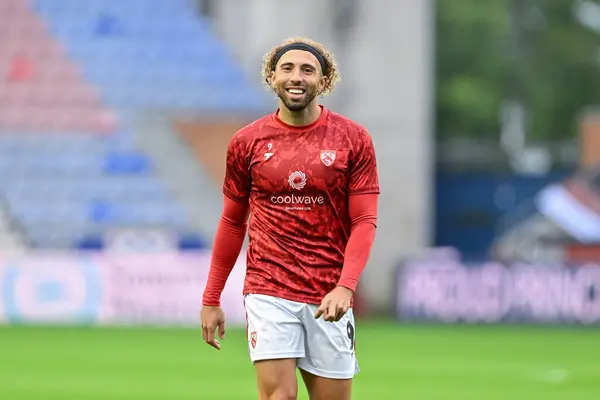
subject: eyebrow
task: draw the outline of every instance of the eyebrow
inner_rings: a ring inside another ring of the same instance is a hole
[[[300,66],[303,67],[307,67],[313,70],[316,70],[316,67],[308,63],[304,63]],[[280,65],[280,69],[281,68],[288,66],[294,66],[294,63],[292,62],[285,62]]]

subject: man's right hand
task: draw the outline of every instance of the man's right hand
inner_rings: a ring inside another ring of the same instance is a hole
[[[218,334],[220,339],[223,340],[225,336],[225,315],[221,307],[207,306],[203,306],[201,312],[201,319],[203,338],[205,342],[220,351],[220,343],[215,337],[215,332],[218,328]]]

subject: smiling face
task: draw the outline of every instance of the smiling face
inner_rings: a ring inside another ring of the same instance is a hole
[[[324,89],[327,77],[323,76],[320,64],[315,56],[309,52],[301,50],[290,50],[281,57],[276,66],[275,70],[271,76],[271,85],[284,106],[291,111],[301,111],[311,104]]]

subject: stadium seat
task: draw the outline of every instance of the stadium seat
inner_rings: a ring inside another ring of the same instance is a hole
[[[12,218],[22,225],[36,247],[76,246],[89,249],[103,248],[102,230],[122,226],[162,226],[175,227],[185,233],[178,244],[182,248],[194,249],[204,245],[203,237],[189,230],[188,219],[180,204],[156,174],[153,160],[136,147],[135,132],[123,128],[123,111],[132,109],[261,110],[265,96],[249,84],[229,50],[210,30],[210,26],[196,11],[189,0],[94,0],[2,0],[0,4],[0,169],[0,193]]]
[[[263,107],[261,93],[248,85],[234,59],[216,37],[210,33],[208,25],[196,16],[188,1],[176,0],[167,2],[152,0],[137,0],[125,3],[107,1],[89,2],[77,2],[54,0],[39,0],[34,3],[37,11],[48,19],[51,31],[64,42],[70,55],[80,63],[87,78],[102,89],[102,98],[111,106],[117,108],[147,108],[254,109]],[[253,93],[252,101],[240,100],[237,94],[241,91]]]
[[[0,192],[12,217],[22,225],[35,246],[47,247],[77,245],[86,232],[99,230],[108,226],[143,225],[187,226],[187,220],[184,212],[178,207],[161,181],[152,174],[151,160],[133,147],[127,132],[122,132],[118,139],[85,135],[80,133],[69,134],[49,132],[38,134],[0,134]]]
[[[151,160],[143,154],[134,152],[125,153],[121,152],[112,152],[107,154],[104,163],[104,172],[107,174],[144,174],[152,172]]]

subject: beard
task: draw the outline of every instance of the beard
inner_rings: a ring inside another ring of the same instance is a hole
[[[278,97],[283,103],[289,111],[301,111],[307,107],[315,98],[317,94],[316,92],[316,88],[307,87],[304,94],[298,98],[294,98],[286,91],[284,87],[278,86],[275,91]]]

